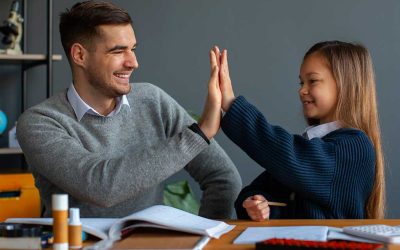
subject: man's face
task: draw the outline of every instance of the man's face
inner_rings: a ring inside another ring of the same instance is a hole
[[[138,68],[138,64],[135,53],[136,43],[135,35],[131,24],[125,25],[102,25],[97,27],[100,36],[93,41],[91,47],[87,49],[88,53],[85,59],[85,74],[86,80],[92,87],[95,91],[109,98],[114,98],[129,93],[131,88],[129,81],[130,76],[134,70]]]

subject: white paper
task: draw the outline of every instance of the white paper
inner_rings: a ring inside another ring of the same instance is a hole
[[[303,240],[320,241],[324,242],[330,240],[341,240],[354,241],[368,243],[379,243],[379,242],[343,233],[343,229],[335,227],[319,226],[289,226],[287,227],[249,227],[245,230],[234,240],[234,244],[254,244],[257,242],[275,238],[290,239]]]
[[[234,240],[234,244],[254,244],[257,242],[274,238],[289,239],[301,240],[322,241],[322,242],[327,241],[328,230],[328,226],[290,226],[288,227],[249,227],[244,231]]]
[[[122,228],[130,226],[131,222],[143,221],[150,223],[159,228],[165,228],[197,234],[204,235],[214,238],[218,238],[222,235],[230,231],[234,228],[234,225],[230,225],[218,220],[213,220],[202,217],[171,207],[161,205],[157,205],[145,209],[123,218],[112,225],[109,234],[110,238],[117,237]]]
[[[329,227],[329,230],[327,239],[330,240],[341,240],[354,241],[368,243],[380,243],[380,242],[359,237],[350,235],[345,233],[343,233],[343,231],[341,228]]]

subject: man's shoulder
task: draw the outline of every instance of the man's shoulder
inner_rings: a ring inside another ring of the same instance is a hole
[[[146,100],[159,103],[160,102],[166,102],[164,101],[171,102],[169,101],[175,102],[175,100],[161,88],[153,84],[146,82],[140,82],[136,83],[131,83],[132,88],[130,92],[127,96],[128,99],[130,103],[133,102]]]
[[[66,91],[64,91],[57,94],[56,94],[40,103],[25,110],[19,119],[20,120],[27,119],[25,118],[31,119],[37,116],[42,116],[40,115],[48,116],[52,116],[52,114],[63,113],[69,113],[70,110],[69,103],[66,96]]]
[[[135,83],[131,83],[132,88],[130,93],[128,94],[130,95],[141,94],[145,93],[152,94],[152,93],[162,91],[161,88],[160,88],[155,85],[148,82],[133,82]]]

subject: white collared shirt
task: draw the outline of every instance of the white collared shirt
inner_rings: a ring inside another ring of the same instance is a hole
[[[113,111],[106,116],[102,115],[84,101],[81,98],[77,92],[73,84],[71,83],[69,88],[68,89],[67,94],[68,100],[72,107],[75,113],[78,120],[79,121],[81,120],[83,116],[87,113],[103,117],[110,117],[120,112],[122,105],[127,105],[130,109],[130,106],[127,98],[126,95],[122,95],[121,97],[117,97],[116,102],[117,100],[117,104]]]
[[[313,138],[321,138],[331,132],[340,128],[342,127],[338,121],[333,121],[335,122],[331,122],[319,125],[314,126],[310,126],[306,128],[303,134],[303,138],[304,137],[311,140]]]

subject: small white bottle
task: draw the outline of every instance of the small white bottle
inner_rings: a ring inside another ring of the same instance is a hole
[[[53,236],[54,234],[53,249],[56,250],[68,250],[68,194],[52,194],[52,204],[53,226]]]
[[[82,224],[80,220],[80,213],[79,208],[70,208],[70,214],[68,231],[69,243],[69,248],[74,248],[78,249],[82,247]]]

